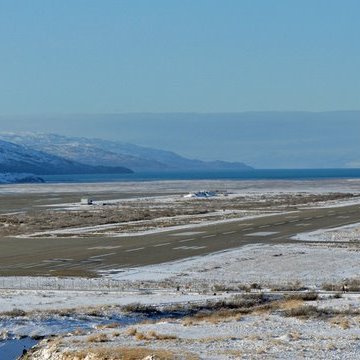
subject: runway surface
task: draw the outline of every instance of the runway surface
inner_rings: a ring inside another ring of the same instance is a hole
[[[360,205],[353,206],[319,209],[307,209],[276,215],[185,229],[181,229],[140,236],[122,237],[59,238],[2,238],[0,244],[0,275],[90,275],[93,271],[115,269],[161,263],[240,247],[249,244],[257,244],[261,243],[272,244],[298,242],[289,238],[299,233],[341,226],[360,222]]]

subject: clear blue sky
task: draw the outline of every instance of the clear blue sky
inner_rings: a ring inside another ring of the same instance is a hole
[[[268,110],[360,110],[360,0],[70,0],[0,0],[0,114],[40,114],[146,112],[232,112]]]

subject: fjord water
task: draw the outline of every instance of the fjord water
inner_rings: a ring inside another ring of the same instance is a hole
[[[27,350],[36,344],[39,341],[26,337],[25,338],[19,339],[12,339],[4,341],[0,341],[0,359],[3,360],[14,360],[18,358],[23,354],[23,350]]]
[[[56,183],[61,182],[79,183],[84,182],[101,182],[124,181],[150,181],[173,180],[308,180],[346,178],[360,178],[360,169],[350,168],[348,169],[271,169],[237,170],[201,171],[180,171],[158,172],[141,172],[130,174],[107,174],[67,175],[52,175],[42,176],[46,182]]]

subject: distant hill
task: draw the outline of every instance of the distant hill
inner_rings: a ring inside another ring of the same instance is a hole
[[[46,181],[40,177],[32,174],[20,173],[12,174],[14,173],[0,173],[0,184],[14,184],[14,183],[18,184],[25,183],[43,183]]]
[[[130,173],[133,171],[125,167],[94,166],[86,164],[84,164],[40,151],[38,151],[26,146],[0,140],[0,173],[27,173],[41,175],[70,174],[112,173]]]
[[[249,170],[253,168],[241,162],[209,161],[204,161],[185,158],[173,152],[151,148],[115,141],[111,141],[99,139],[91,139],[75,137],[70,137],[54,134],[24,133],[0,133],[0,138],[4,140],[19,144],[35,150],[40,151],[84,164],[95,166],[118,166],[127,167],[137,171],[146,171],[153,170],[157,171],[192,170],[226,170],[224,169]]]

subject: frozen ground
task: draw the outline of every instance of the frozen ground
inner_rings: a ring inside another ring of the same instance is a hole
[[[86,193],[90,195],[94,193],[122,192],[127,193],[147,194],[155,192],[176,193],[183,193],[194,192],[205,189],[224,191],[232,190],[261,192],[305,192],[317,193],[330,192],[360,192],[360,179],[332,179],[330,180],[247,180],[242,181],[220,180],[171,181],[128,182],[87,183],[41,184],[3,185],[0,188],[0,192],[3,194],[15,193],[20,194],[29,194]]]
[[[353,242],[350,247],[346,243],[329,245],[325,243],[311,244],[257,245],[177,262],[104,273],[107,278],[124,286],[122,291],[49,291],[1,290],[0,307],[3,311],[25,310],[26,315],[9,322],[4,314],[2,318],[2,328],[5,333],[21,335],[25,334],[42,335],[65,329],[68,334],[55,340],[41,343],[30,359],[65,359],[64,354],[82,354],[94,352],[92,359],[103,359],[106,352],[116,354],[133,349],[143,349],[147,355],[156,354],[166,359],[176,358],[169,354],[178,354],[177,359],[300,359],[304,358],[323,359],[357,359],[359,352],[360,327],[359,294],[346,294],[339,298],[323,295],[321,300],[310,302],[288,301],[277,310],[260,310],[229,317],[203,320],[193,319],[172,319],[127,325],[120,321],[118,325],[99,325],[99,319],[87,318],[86,328],[78,320],[95,309],[105,318],[110,310],[126,304],[138,303],[161,306],[192,303],[203,303],[207,300],[217,300],[230,298],[234,292],[257,283],[262,289],[302,287],[321,289],[330,284],[337,290],[345,282],[358,281],[358,264],[359,248]],[[284,316],[284,312],[305,307],[323,309],[327,315]],[[59,327],[54,326],[55,317],[62,310],[72,315]],[[358,227],[351,227],[345,230],[350,234]],[[15,281],[25,283],[25,279],[16,277]],[[96,287],[96,281],[105,281],[94,279],[92,285]],[[341,233],[343,229],[332,230]],[[317,236],[325,236],[320,231]],[[75,325],[83,331],[75,330]]]
[[[204,256],[187,259],[175,262],[120,270],[116,269],[102,272],[104,278],[87,280],[48,278],[36,278],[22,277],[2,278],[0,284],[4,289],[0,290],[0,308],[2,312],[20,309],[24,311],[75,308],[81,306],[109,304],[124,304],[136,301],[147,303],[200,300],[209,295],[213,296],[214,289],[237,290],[255,283],[259,284],[262,288],[271,288],[278,285],[286,286],[297,283],[305,287],[320,289],[325,283],[340,284],[347,279],[358,278],[359,247],[338,246],[318,243],[320,244],[309,244],[249,245],[241,248]],[[45,290],[25,290],[34,288]],[[178,286],[181,291],[176,291]]]
[[[221,311],[209,313],[204,312],[197,315],[178,319],[165,319],[148,321],[131,325],[116,325],[98,326],[92,331],[75,332],[50,341],[46,340],[34,349],[31,359],[97,359],[122,359],[121,355],[132,353],[137,355],[133,359],[207,359],[211,360],[238,359],[357,359],[360,351],[360,319],[358,311],[354,309],[359,299],[345,294],[341,300],[328,297],[324,297],[314,301],[305,301],[297,299],[290,299],[271,302],[267,307],[255,306],[252,310],[241,308],[236,311]],[[341,310],[344,305],[346,310]]]
[[[355,244],[360,243],[360,223],[356,223],[358,224],[354,224],[331,229],[329,230],[320,229],[316,231],[303,233],[299,234],[293,238],[296,240],[307,241],[319,241],[328,243],[331,242],[354,242]]]
[[[100,326],[103,320],[108,324],[113,321],[108,312],[119,311],[120,306],[135,303],[160,306],[204,303],[208,300],[228,299],[232,294],[253,288],[252,293],[256,295],[261,290],[284,290],[306,288],[324,291],[341,289],[342,283],[359,284],[359,235],[360,224],[349,227],[319,231],[309,234],[303,234],[298,239],[312,241],[307,243],[267,245],[249,245],[235,250],[158,265],[126,269],[115,269],[104,272],[101,279],[83,280],[81,286],[73,279],[29,278],[1,278],[0,283],[4,289],[0,290],[0,326],[4,337],[27,334],[38,335],[64,332],[69,334],[43,343],[30,359],[66,359],[65,354],[77,352],[80,360],[85,358],[82,354],[93,350],[95,355],[86,359],[100,360],[107,351],[118,353],[126,348],[146,349],[146,355],[155,354],[177,354],[179,359],[273,359],[355,359],[359,357],[359,294],[346,294],[334,300],[332,292],[323,295],[326,299],[309,302],[287,302],[274,309],[259,309],[231,317],[223,317],[201,321],[197,319],[165,319],[132,325]],[[258,204],[269,202],[276,205],[268,207],[266,211],[289,211],[284,205],[287,200],[306,198],[315,194],[325,195],[334,192],[348,192],[359,195],[360,181],[341,180],[318,182],[217,182],[160,182],[145,184],[122,183],[124,191],[133,192],[135,197],[165,191],[167,195],[158,195],[149,199],[143,198],[144,205],[150,203],[160,209],[175,197],[179,200],[184,192],[208,189],[231,190],[234,194],[229,197],[230,202],[241,196]],[[16,193],[77,192],[77,185],[54,185],[49,184],[45,188],[34,185],[1,187],[1,192]],[[332,310],[326,317],[315,312],[307,316],[285,316],[283,311],[304,306]],[[310,202],[298,206],[315,206],[328,207],[359,203],[359,197]],[[81,192],[103,192],[116,191],[118,184],[92,185],[81,186]],[[100,227],[89,224],[78,228],[79,233],[98,231]],[[66,211],[79,211],[67,203],[60,204]],[[238,215],[239,209],[226,209],[226,215]],[[201,217],[201,221],[213,221],[211,212]],[[49,229],[40,229],[45,232],[57,231],[57,227],[49,223]],[[121,201],[121,206],[132,206],[133,200]],[[106,229],[115,224],[98,224]],[[176,219],[183,217],[195,215],[177,214]],[[74,326],[84,329],[84,334],[76,330]],[[188,232],[197,231],[184,225]],[[30,287],[44,290],[26,290]],[[112,285],[106,288],[106,280]]]

